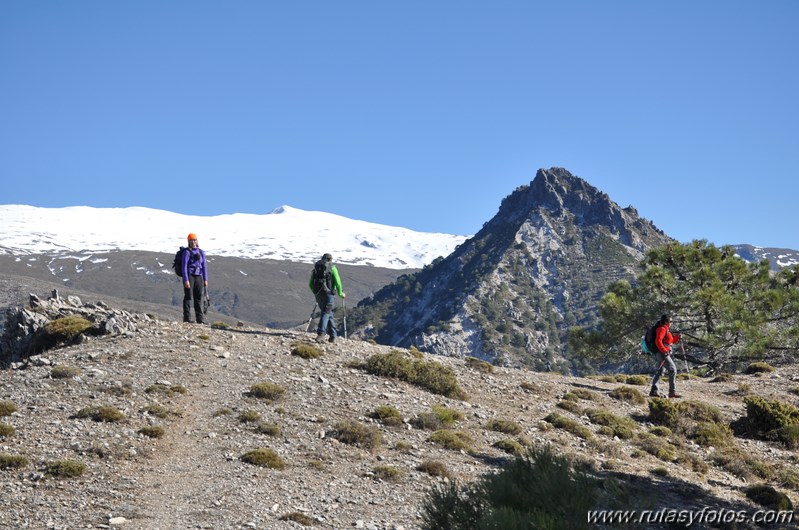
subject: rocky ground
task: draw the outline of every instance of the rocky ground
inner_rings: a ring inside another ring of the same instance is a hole
[[[741,490],[749,482],[716,465],[700,466],[660,459],[640,451],[633,441],[605,435],[585,416],[584,408],[602,408],[633,419],[639,432],[648,430],[646,403],[634,404],[609,396],[621,383],[496,367],[489,372],[461,359],[424,356],[453,369],[468,400],[448,399],[404,382],[368,374],[356,365],[374,354],[388,353],[392,348],[347,339],[321,345],[322,357],[308,360],[291,353],[296,344],[313,338],[302,331],[185,324],[136,315],[136,330],[45,352],[21,368],[0,370],[0,402],[11,402],[17,410],[0,419],[15,432],[0,439],[0,454],[25,456],[27,466],[0,470],[0,528],[118,528],[123,529],[238,528],[302,528],[289,514],[305,514],[317,528],[418,529],[421,507],[427,492],[447,479],[416,470],[422,462],[441,462],[457,482],[469,481],[499,468],[510,456],[493,445],[512,436],[486,428],[491,419],[506,419],[519,424],[524,443],[546,444],[606,481],[619,478],[631,486],[630,502],[638,507],[682,509],[708,507],[757,511]],[[749,385],[753,393],[797,405],[798,370],[787,368],[756,376],[736,375],[728,382],[714,383],[696,378],[679,383],[685,399],[711,403],[731,421],[745,414],[741,386]],[[453,428],[471,436],[471,451],[450,451],[430,441],[431,431],[412,426],[416,415],[430,412],[433,405],[443,405],[464,414]],[[736,439],[742,450],[769,463],[777,471],[796,467],[797,453],[779,445],[756,440]],[[337,422],[351,420],[379,428],[383,442],[372,451],[343,443],[333,436]],[[270,448],[286,462],[283,470],[260,467],[242,461],[243,454],[258,448]],[[588,441],[543,420],[554,411],[592,430]],[[73,459],[87,466],[79,477],[57,477],[47,472],[47,463]],[[125,417],[109,423],[75,416],[82,409],[104,406],[117,408]],[[405,421],[397,426],[386,426],[368,416],[380,405],[396,406]],[[273,402],[251,396],[251,385],[264,382],[280,385],[286,392]],[[686,441],[679,449],[697,461],[711,462],[714,449]],[[564,394],[582,389],[579,409],[571,412],[557,406]],[[139,432],[150,425],[163,427],[163,438],[151,438]],[[74,377],[56,378],[55,366],[78,369]],[[382,477],[380,466],[398,469],[398,477]],[[781,487],[796,505],[798,492]]]

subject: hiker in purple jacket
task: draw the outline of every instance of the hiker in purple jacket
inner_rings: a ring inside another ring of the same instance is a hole
[[[207,263],[204,252],[199,248],[197,235],[191,232],[188,236],[188,248],[183,252],[182,263],[182,276],[184,288],[183,313],[183,322],[191,322],[191,309],[192,297],[197,324],[204,324],[204,317],[202,305],[202,299],[208,284]]]

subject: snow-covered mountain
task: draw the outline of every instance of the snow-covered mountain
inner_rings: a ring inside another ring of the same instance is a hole
[[[193,216],[142,207],[118,208],[94,208],[90,207],[42,208],[23,205],[0,205],[0,254],[26,255],[33,254],[73,253],[84,254],[117,250],[137,250],[172,253],[186,243],[186,236],[191,232],[198,234],[200,246],[210,255],[303,262],[313,262],[326,252],[333,254],[335,262],[395,269],[421,268],[438,257],[448,255],[467,237],[447,234],[418,232],[403,228],[376,224],[318,211],[306,211],[282,205],[268,214],[233,214],[214,216]]]

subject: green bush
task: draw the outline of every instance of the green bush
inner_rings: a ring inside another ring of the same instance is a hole
[[[293,345],[291,353],[293,355],[298,356],[304,359],[316,359],[322,356],[323,354],[322,350],[317,347],[317,346],[303,342],[298,342]]]
[[[28,460],[24,456],[18,455],[12,455],[5,453],[0,453],[0,469],[19,469],[28,466]]]
[[[416,469],[429,475],[439,477],[450,477],[451,475],[447,467],[444,463],[437,461],[431,461],[427,460],[419,464]]]
[[[754,502],[760,505],[773,510],[784,511],[789,511],[793,510],[793,506],[789,498],[784,494],[775,490],[773,487],[763,484],[748,486],[744,491],[747,497]]]
[[[466,434],[461,432],[444,429],[435,432],[429,437],[429,441],[438,445],[440,445],[446,449],[457,451],[470,449],[473,440]]]
[[[423,388],[431,392],[452,398],[464,400],[468,397],[458,384],[456,376],[452,370],[434,361],[424,361],[407,357],[401,352],[394,350],[386,354],[376,354],[368,358],[361,367],[369,373],[380,376],[396,378]]]
[[[576,402],[568,400],[564,400],[559,402],[556,406],[562,409],[566,410],[575,414],[579,414],[582,407]]]
[[[137,431],[141,434],[150,438],[160,438],[164,436],[165,432],[163,428],[159,426],[145,426]]]
[[[649,376],[637,374],[639,375],[630,375],[626,377],[625,383],[629,385],[641,386],[645,386],[649,385],[650,380]]]
[[[62,365],[55,365],[51,370],[50,374],[51,378],[56,379],[70,379],[80,375],[81,371],[79,368],[70,366]]]
[[[92,323],[83,317],[74,315],[69,315],[49,322],[36,332],[32,341],[30,351],[35,352],[49,349],[60,343],[67,343],[72,341],[79,335],[91,327]]]
[[[673,429],[676,427],[685,425],[685,420],[692,420],[696,422],[700,422],[723,423],[723,419],[720,411],[715,407],[711,405],[693,400],[685,401],[681,401],[669,400],[665,398],[653,398],[649,400],[649,420],[653,423],[667,426]]]
[[[523,458],[518,458],[495,474],[488,474],[473,483],[459,485],[454,481],[432,489],[423,504],[421,528],[425,530],[472,530],[478,528],[512,530],[543,528],[554,530],[569,530],[577,528],[586,528],[585,515],[596,503],[600,495],[597,483],[585,474],[573,470],[566,459],[553,455],[548,449],[528,452]]]
[[[163,419],[168,417],[169,413],[168,409],[160,405],[147,405],[140,410],[140,412],[159,418]]]
[[[146,393],[155,393],[171,397],[177,394],[184,394],[187,392],[186,388],[181,385],[172,385],[170,386],[159,383],[157,383],[147,387],[145,390]]]
[[[496,442],[492,445],[503,452],[517,456],[521,456],[525,452],[525,448],[517,440],[511,439],[504,439]]]
[[[528,392],[531,392],[536,393],[540,391],[540,387],[537,384],[525,381],[520,384],[520,388]]]
[[[272,403],[280,399],[285,392],[285,389],[281,386],[277,384],[269,382],[262,382],[251,385],[250,390],[250,396],[265,400],[269,403]]]
[[[634,421],[628,418],[617,416],[607,411],[598,409],[588,409],[586,413],[592,423],[609,428],[613,435],[621,439],[629,439],[633,437],[637,427]]]
[[[570,391],[570,393],[583,400],[594,400],[598,397],[597,393],[590,390],[579,388],[575,388]]]
[[[776,369],[767,363],[763,362],[754,362],[749,365],[744,371],[744,373],[749,375],[763,373],[767,373],[772,372]]]
[[[242,455],[241,459],[243,462],[258,466],[273,469],[281,470],[285,468],[285,463],[281,457],[274,451],[267,448],[258,448]]]
[[[719,423],[707,422],[699,422],[689,436],[693,440],[700,445],[706,447],[714,447],[719,448],[732,443],[732,432],[728,426]]]
[[[649,433],[659,437],[665,438],[669,437],[673,434],[671,430],[667,427],[663,426],[655,426],[649,429]]]
[[[103,422],[110,423],[122,421],[125,417],[121,411],[111,406],[92,406],[81,409],[72,417],[82,419],[88,418],[96,422]]]
[[[265,422],[260,422],[255,430],[257,433],[272,436],[278,436],[281,432],[280,428],[277,424]]]
[[[12,425],[0,422],[0,438],[10,437],[11,436],[15,433],[15,429]]]
[[[238,416],[238,421],[241,423],[251,423],[260,422],[261,416],[259,412],[252,410],[245,410],[240,412]]]
[[[770,401],[757,396],[747,396],[744,401],[746,405],[746,421],[750,432],[763,434],[792,425],[799,425],[799,409],[793,405],[774,400]]]
[[[86,471],[87,467],[84,463],[73,460],[59,460],[61,461],[48,462],[45,466],[45,473],[51,476],[59,478],[72,478],[80,476]]]
[[[430,407],[433,413],[441,422],[444,426],[450,426],[463,419],[463,414],[456,410],[437,404]]]
[[[484,373],[493,373],[494,368],[491,364],[483,360],[473,357],[467,356],[465,359],[466,366],[474,369],[477,371]]]
[[[439,430],[445,426],[438,416],[431,412],[423,412],[420,413],[410,421],[411,425],[419,429],[428,430]]]
[[[635,444],[644,451],[664,461],[671,462],[675,461],[677,457],[674,446],[673,446],[663,439],[648,433],[639,433],[636,439]]]
[[[391,466],[384,465],[380,465],[373,468],[372,472],[375,477],[380,480],[391,482],[396,482],[401,479],[402,475],[401,471],[395,467]]]
[[[646,398],[644,396],[638,389],[627,386],[623,386],[613,389],[609,394],[610,397],[633,404],[642,404],[646,402]]]
[[[581,438],[588,440],[592,439],[592,432],[587,428],[570,419],[566,418],[555,413],[551,413],[543,419],[547,422],[551,424],[555,427],[563,429]]]
[[[363,448],[371,451],[383,444],[382,435],[376,427],[364,425],[354,420],[347,420],[336,423],[332,432],[331,436],[341,442],[350,445]]]
[[[12,414],[17,411],[17,407],[13,402],[6,400],[0,400],[0,417],[8,416]]]
[[[486,429],[493,431],[512,435],[516,435],[522,433],[522,428],[515,422],[511,420],[501,419],[491,419],[486,425]]]
[[[392,426],[396,426],[402,424],[402,420],[401,415],[398,409],[389,405],[383,405],[377,407],[373,412],[368,415],[372,418],[376,419],[385,425]]]
[[[713,379],[710,381],[713,383],[724,383],[731,382],[734,380],[734,376],[732,374],[728,373],[721,373]]]

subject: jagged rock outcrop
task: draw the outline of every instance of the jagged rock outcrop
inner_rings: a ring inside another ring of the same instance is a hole
[[[360,304],[351,317],[355,333],[387,345],[414,346],[424,351],[454,356],[475,356],[498,364],[525,365],[543,369],[559,364],[562,371],[567,370],[567,333],[570,326],[591,324],[596,317],[597,303],[609,284],[617,280],[634,278],[637,265],[648,249],[667,243],[671,239],[649,221],[640,217],[633,207],[621,208],[604,193],[562,168],[540,169],[531,184],[520,187],[502,201],[498,213],[478,233],[445,259],[438,260],[416,274],[404,276]]]
[[[137,323],[151,320],[148,315],[130,313],[123,310],[112,308],[101,301],[94,303],[85,303],[77,296],[60,297],[55,290],[46,301],[33,294],[29,295],[29,307],[12,307],[7,309],[4,333],[0,338],[0,366],[14,365],[39,354],[47,347],[82,342],[93,336],[129,333],[137,329]],[[68,337],[54,336],[47,328],[47,324],[70,316],[80,316],[92,325]],[[43,362],[37,356],[36,362]]]

